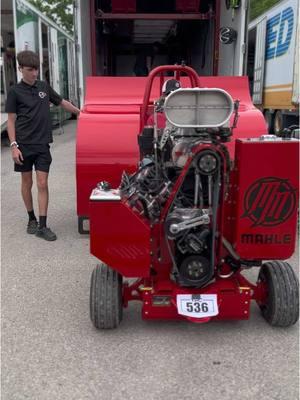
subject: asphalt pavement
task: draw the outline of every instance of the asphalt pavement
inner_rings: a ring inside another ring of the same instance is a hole
[[[27,214],[21,199],[19,174],[14,173],[9,147],[2,147],[2,222],[2,381],[1,400],[141,400],[241,400],[297,400],[299,396],[299,324],[289,328],[272,328],[261,317],[258,307],[253,303],[250,320],[194,324],[187,322],[146,322],[141,319],[140,304],[134,302],[125,310],[123,321],[117,330],[107,331],[97,331],[89,320],[89,296],[90,276],[97,260],[89,254],[89,238],[78,234],[77,227],[75,177],[75,142],[76,120],[65,125],[63,134],[55,133],[52,148],[53,161],[49,182],[50,188],[49,225],[58,236],[58,241],[48,242],[26,233]],[[298,272],[298,255],[289,260]],[[254,282],[258,271],[253,268],[249,273]]]

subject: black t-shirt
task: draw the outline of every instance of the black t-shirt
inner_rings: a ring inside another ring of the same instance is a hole
[[[59,105],[63,98],[53,90],[46,82],[37,80],[34,85],[30,85],[22,81],[14,85],[9,90],[6,105],[6,113],[16,113],[15,131],[16,129],[16,142],[23,144],[44,144],[53,142],[49,101],[55,105]]]

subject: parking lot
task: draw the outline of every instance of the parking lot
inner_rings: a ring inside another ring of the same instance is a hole
[[[257,306],[253,303],[250,321],[233,321],[204,324],[194,324],[187,322],[145,322],[141,320],[139,303],[133,303],[125,311],[123,321],[117,331],[97,331],[89,320],[89,289],[91,272],[97,262],[89,253],[89,238],[77,232],[75,172],[75,141],[76,121],[70,121],[65,125],[63,134],[55,133],[52,148],[53,162],[50,175],[50,199],[48,223],[59,238],[54,242],[47,242],[26,233],[27,215],[20,195],[20,176],[14,172],[9,147],[2,147],[2,384],[2,400],[9,400],[99,400],[178,400],[190,399],[213,400],[297,400],[299,396],[299,348],[298,344],[299,324],[287,329],[270,327],[261,317]],[[289,260],[298,271],[298,255]],[[254,268],[249,274],[254,281],[258,271]]]

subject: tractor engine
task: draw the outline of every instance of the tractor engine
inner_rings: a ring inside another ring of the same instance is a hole
[[[143,218],[147,219],[151,225],[161,222],[164,232],[165,241],[173,265],[172,276],[180,286],[201,287],[212,279],[215,266],[215,245],[217,234],[217,219],[220,197],[229,167],[229,158],[226,148],[222,143],[227,141],[232,132],[228,126],[234,106],[232,99],[226,92],[220,89],[196,89],[179,89],[172,92],[165,98],[160,98],[154,105],[153,125],[146,125],[138,138],[140,153],[140,161],[138,171],[130,176],[124,172],[121,180],[120,191],[121,197],[126,199],[129,206]],[[156,122],[165,117],[165,127],[161,129]]]

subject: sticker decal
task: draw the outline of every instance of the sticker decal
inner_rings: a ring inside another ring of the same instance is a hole
[[[293,188],[287,179],[283,179],[275,177],[265,177],[254,182],[247,190],[244,199],[244,213],[241,218],[250,218],[253,223],[252,227],[257,226],[272,227],[280,224],[288,220],[295,210],[296,206],[296,189]]]

